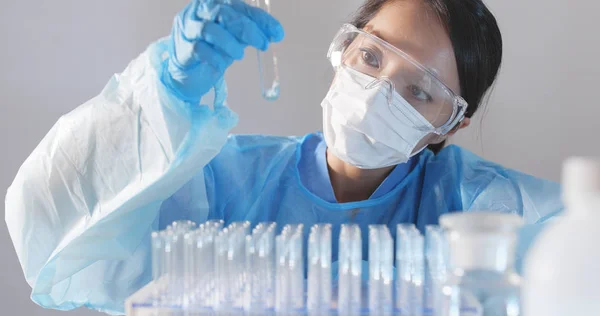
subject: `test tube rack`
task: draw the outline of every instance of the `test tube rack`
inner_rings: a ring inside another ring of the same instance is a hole
[[[432,315],[440,300],[441,286],[448,270],[444,233],[438,226],[427,226],[425,237],[411,224],[397,225],[395,244],[387,225],[369,225],[368,230],[368,263],[363,261],[361,228],[355,224],[343,224],[340,229],[336,279],[332,279],[332,238],[332,225],[318,224],[310,227],[307,242],[304,241],[304,225],[285,225],[276,236],[277,225],[270,222],[260,223],[250,230],[250,222],[236,222],[224,227],[223,221],[208,221],[198,226],[189,220],[170,224],[165,230],[152,233],[152,281],[126,300],[126,314],[131,316],[213,315]],[[305,256],[305,242],[308,248]]]

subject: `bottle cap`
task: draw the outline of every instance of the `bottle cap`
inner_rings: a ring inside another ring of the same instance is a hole
[[[563,201],[568,205],[592,197],[600,197],[600,160],[596,158],[586,157],[571,157],[565,161],[563,166],[562,181]]]

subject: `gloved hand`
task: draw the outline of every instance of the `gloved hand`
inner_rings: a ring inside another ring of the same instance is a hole
[[[244,55],[244,49],[249,45],[262,50],[266,50],[270,42],[277,42],[283,40],[284,34],[282,26],[276,19],[263,10],[247,4],[240,0],[193,0],[175,18],[172,29],[170,48],[170,57],[162,72],[162,81],[169,90],[183,101],[194,103],[198,103],[203,95],[209,91],[224,74],[225,70],[236,60],[241,60]]]

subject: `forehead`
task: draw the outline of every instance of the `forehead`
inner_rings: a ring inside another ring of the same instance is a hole
[[[402,0],[398,1],[391,1],[384,5],[380,10],[365,27],[365,30],[379,37],[410,55],[416,60],[436,73],[440,79],[454,91],[459,93],[459,83],[456,62],[451,41],[446,30],[436,15],[428,9],[422,0]]]

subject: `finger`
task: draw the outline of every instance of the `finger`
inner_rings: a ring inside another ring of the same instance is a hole
[[[221,73],[223,73],[233,62],[232,58],[221,53],[219,49],[205,42],[200,41],[195,43],[194,52],[194,56],[196,60],[200,61],[200,63],[205,63],[210,65]]]
[[[224,52],[232,58],[236,60],[241,60],[244,55],[244,46],[229,32],[224,28],[216,23],[210,22],[205,22],[202,32],[203,34],[203,39],[208,43],[218,48]]]
[[[204,23],[205,19],[200,19],[196,16],[196,12],[198,12],[200,4],[199,2],[195,0],[190,3],[182,13],[180,13],[180,28],[186,39],[190,41],[195,41],[201,39]]]
[[[196,13],[200,6],[198,1],[194,1],[183,13],[179,26],[182,31],[182,36],[183,40],[191,42],[204,41],[216,47],[232,58],[238,60],[242,59],[244,54],[244,46],[237,39],[221,26],[209,20],[204,20],[197,17]]]
[[[284,37],[284,32],[283,28],[281,24],[278,20],[268,13],[262,9],[252,6],[240,0],[230,0],[230,5],[233,9],[241,14],[246,16],[256,23],[270,41],[277,42],[281,41]]]
[[[189,39],[185,37],[181,29],[177,27],[173,31],[173,36],[175,55],[178,66],[182,69],[193,67],[200,63],[205,63],[210,64],[221,71],[224,71],[233,61],[232,57],[225,53],[220,49],[214,47],[210,44],[201,40],[190,41]]]
[[[218,6],[218,12],[216,22],[224,27],[228,31],[238,40],[242,43],[248,45],[261,49],[266,49],[269,41],[267,36],[254,21],[234,10],[230,7],[225,5]]]

